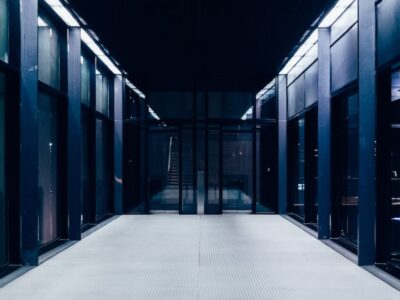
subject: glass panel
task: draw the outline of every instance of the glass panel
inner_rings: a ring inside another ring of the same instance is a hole
[[[5,75],[0,72],[0,267],[8,263],[8,240],[7,207],[5,191]]]
[[[39,198],[41,210],[40,211],[40,244],[44,245],[58,238],[57,214],[58,209],[57,200],[57,166],[58,146],[57,123],[57,99],[39,92],[38,103],[38,131],[39,141],[38,145],[39,155]]]
[[[160,130],[154,129],[149,132],[148,156],[149,188],[150,210],[179,210],[179,197],[180,175],[180,156],[179,145],[180,141],[178,132],[172,129]]]
[[[82,56],[81,59],[81,102],[86,105],[90,107],[90,85],[91,79],[90,81],[91,75],[90,77],[91,71],[91,64],[89,60],[86,57]]]
[[[101,72],[97,70],[96,73],[96,110],[101,113],[107,116],[109,115],[109,109],[110,89],[110,84],[108,78],[101,73]]]
[[[224,132],[223,137],[223,210],[243,211],[248,211],[252,209],[253,193],[253,140],[251,132]]]
[[[8,4],[8,0],[0,0],[0,60],[7,62],[8,62],[9,40],[9,15]]]
[[[390,210],[390,259],[392,263],[400,269],[400,100],[399,90],[400,88],[400,71],[398,71],[393,73],[392,78],[392,88],[391,117],[391,136],[390,140],[391,148],[391,153],[390,157],[391,169],[390,193],[391,197]]]
[[[49,20],[40,14],[38,22],[38,74],[39,80],[54,88],[58,90],[60,89],[60,35],[56,26]]]
[[[193,129],[183,129],[182,132],[182,213],[196,213],[196,207],[194,189],[194,161],[193,138]]]
[[[110,191],[111,181],[111,169],[110,165],[111,159],[110,144],[111,146],[110,139],[109,129],[105,120],[97,119],[96,122],[96,215],[97,221],[107,215],[110,211],[111,189]]]
[[[91,198],[90,162],[90,157],[92,148],[90,147],[91,143],[90,138],[89,140],[90,134],[89,130],[90,128],[90,120],[88,112],[83,108],[81,118],[81,133],[82,131],[81,140],[81,153],[82,151],[81,170],[82,174],[81,179],[82,184],[81,193],[82,206],[81,225],[84,225],[90,223],[91,211],[91,207],[90,202]]]
[[[304,219],[305,215],[305,141],[305,119],[301,118],[292,121],[289,125],[289,174],[289,197],[288,210]]]
[[[206,200],[207,200],[205,210],[206,213],[220,213],[220,150],[220,131],[217,129],[211,129],[208,131],[207,142],[208,146],[207,153],[208,174],[207,182],[208,190]]]
[[[334,182],[334,196],[333,200],[337,211],[334,216],[336,224],[335,227],[337,237],[339,237],[350,243],[351,245],[356,246],[358,242],[358,146],[358,121],[359,116],[358,111],[358,94],[353,94],[349,96],[342,96],[334,101],[334,110],[333,119],[334,137],[333,150],[335,157],[334,163],[335,167]]]

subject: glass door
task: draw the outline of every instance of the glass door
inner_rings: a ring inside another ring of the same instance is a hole
[[[155,126],[150,129],[148,135],[148,192],[149,210],[156,213],[165,212],[179,212],[180,208],[181,165],[180,144],[180,136],[179,129],[175,127],[163,127]]]
[[[222,184],[222,210],[227,213],[232,212],[252,212],[253,194],[253,133],[250,131],[233,130],[224,128],[222,138]]]
[[[342,95],[333,99],[333,109],[332,122],[333,134],[332,149],[333,161],[332,188],[333,195],[332,200],[332,221],[333,237],[338,238],[340,242],[344,243],[344,246],[348,246],[351,250],[356,251],[358,242],[358,140],[358,115],[358,94],[354,93]]]

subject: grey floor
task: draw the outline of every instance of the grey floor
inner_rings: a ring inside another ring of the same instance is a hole
[[[14,281],[0,290],[0,299],[175,299],[352,299],[385,299],[400,299],[400,293],[286,220],[278,216],[254,215],[194,216],[163,215],[146,216],[123,216],[97,231],[80,242]]]

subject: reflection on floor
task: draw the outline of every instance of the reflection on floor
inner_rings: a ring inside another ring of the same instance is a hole
[[[400,299],[400,293],[286,220],[279,216],[257,215],[190,216],[168,215],[151,215],[147,216],[123,216],[88,237],[0,290],[0,299],[58,299],[230,299],[361,299]]]

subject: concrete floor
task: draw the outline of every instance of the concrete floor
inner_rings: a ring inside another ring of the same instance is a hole
[[[154,215],[150,216],[123,216],[97,231],[80,242],[14,281],[0,290],[0,299],[47,299],[51,300],[74,299],[231,299],[363,299],[400,299],[400,293],[363,269],[352,263],[330,248],[280,216],[249,215],[199,216]]]

